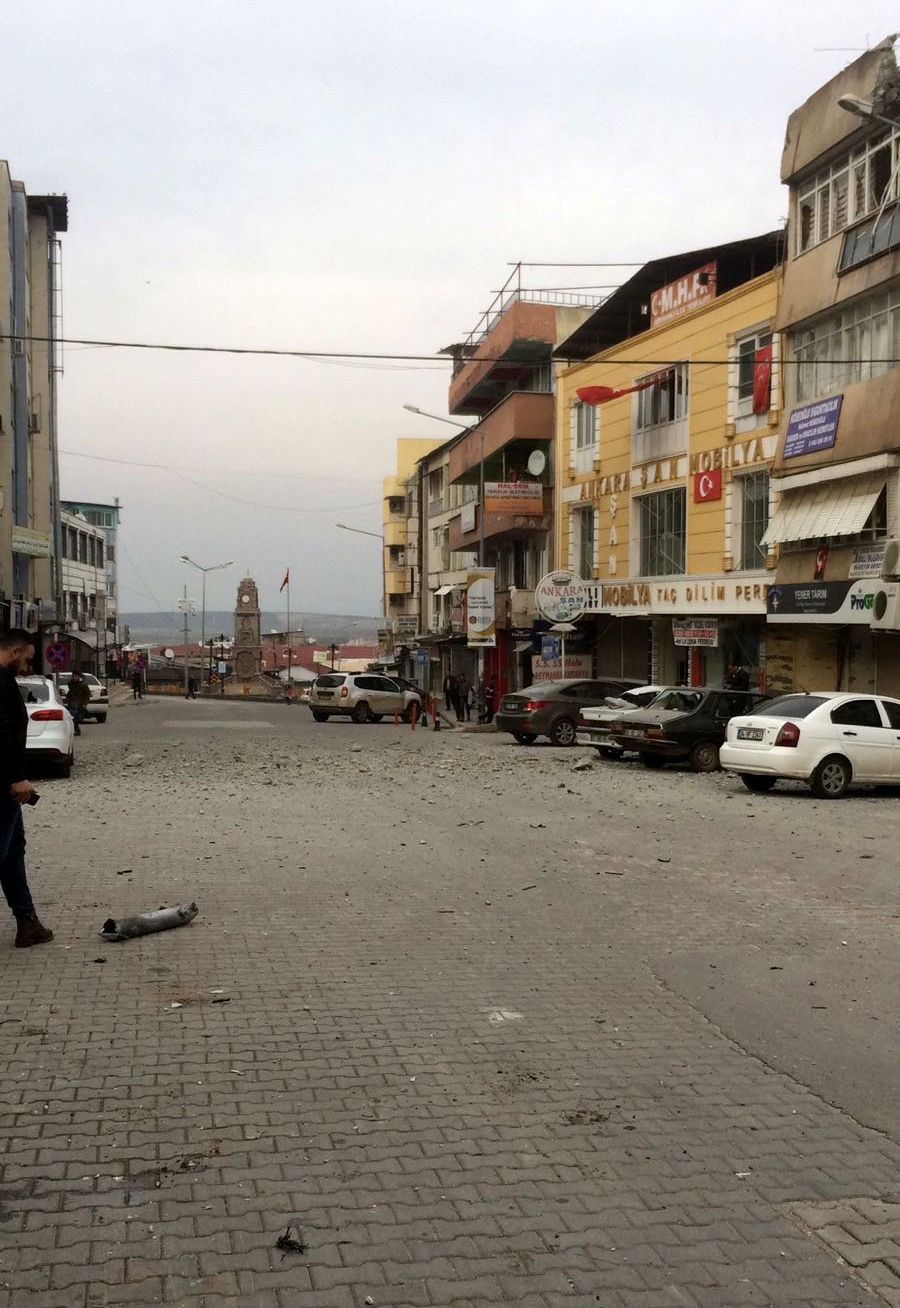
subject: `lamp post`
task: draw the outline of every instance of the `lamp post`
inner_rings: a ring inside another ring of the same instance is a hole
[[[339,529],[346,530],[355,534],[360,534],[372,537],[381,540],[382,544],[381,568],[382,574],[382,599],[383,621],[387,621],[386,575],[384,555],[385,539],[384,534],[356,528],[340,523],[333,524]]]
[[[216,565],[202,566],[185,554],[180,556],[181,561],[197,569],[202,574],[201,631],[200,651],[201,649],[200,688],[202,692],[203,680],[203,667],[205,644],[206,581],[206,576],[208,572],[224,569],[233,565],[233,561],[227,561]]]

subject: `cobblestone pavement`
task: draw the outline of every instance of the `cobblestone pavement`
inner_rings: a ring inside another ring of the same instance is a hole
[[[897,799],[860,796],[829,806],[799,795],[745,796],[730,779],[605,766],[574,774],[575,752],[517,749],[477,736],[331,724],[316,729],[298,708],[157,702],[112,713],[109,726],[86,729],[74,780],[46,783],[44,804],[29,818],[31,879],[57,941],[26,953],[0,936],[0,1131],[0,1308],[93,1308],[129,1304],[327,1308],[518,1304],[523,1307],[714,1308],[900,1304],[900,1159],[895,1118],[873,1120],[829,1090],[827,1057],[792,1077],[710,1021],[698,996],[686,999],[664,971],[667,959],[752,950],[768,976],[775,948],[815,960],[820,983],[853,951],[872,961],[873,986],[864,1020],[880,1021],[871,1059],[891,1043],[897,1013],[875,1002],[874,970],[895,960]],[[196,898],[202,912],[193,926],[119,945],[96,935],[107,915]],[[847,849],[868,836],[866,862],[848,864]],[[278,1248],[286,1232],[304,1248]],[[765,1020],[779,1029],[777,1000]]]

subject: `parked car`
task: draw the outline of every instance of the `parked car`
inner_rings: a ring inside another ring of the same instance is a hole
[[[547,736],[553,745],[570,746],[575,745],[581,713],[588,707],[600,707],[608,697],[621,695],[624,691],[640,685],[638,681],[607,678],[592,679],[569,679],[535,684],[503,697],[496,718],[497,730],[512,734],[519,743],[530,745],[540,736]]]
[[[378,722],[386,715],[398,713],[406,720],[410,720],[413,704],[417,704],[419,713],[422,707],[421,693],[401,686],[396,680],[374,673],[354,674],[335,672],[320,675],[312,685],[308,703],[315,721],[323,722],[332,716],[348,716],[356,723]]]
[[[74,723],[52,681],[42,676],[16,678],[28,715],[26,757],[52,763],[63,777],[69,777],[74,761]]]
[[[621,695],[609,697],[600,708],[584,708],[578,725],[577,744],[594,746],[602,756],[616,759],[621,758],[626,751],[622,746],[611,742],[609,734],[610,722],[627,718],[629,714],[652,704],[667,687],[652,685],[647,685],[623,691]]]
[[[614,743],[637,751],[642,762],[649,767],[663,767],[667,761],[687,760],[695,772],[710,772],[719,768],[719,750],[725,739],[728,721],[734,716],[753,710],[766,697],[757,693],[710,688],[683,688],[663,692],[649,708],[634,712],[610,725],[610,735]]]
[[[818,798],[835,799],[844,796],[851,783],[900,783],[900,700],[872,695],[824,692],[786,695],[766,703],[749,714],[733,718],[728,725],[727,740],[721,751],[722,767],[737,774],[750,791],[769,791],[781,778],[805,781]]]
[[[109,704],[108,689],[95,675],[88,673],[83,673],[83,678],[88,686],[91,698],[90,702],[85,708],[85,716],[93,719],[100,723],[106,723]],[[58,675],[59,688],[63,698],[65,698],[71,678],[71,672],[63,672]]]

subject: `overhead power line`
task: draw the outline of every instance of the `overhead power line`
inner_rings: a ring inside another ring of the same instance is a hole
[[[71,457],[125,466],[179,473],[194,472],[208,476],[233,477],[253,477],[280,481],[286,479],[324,483],[369,485],[380,484],[381,477],[332,477],[280,471],[274,472],[228,468],[196,467],[188,465],[174,465],[104,456],[60,448],[60,453]]]
[[[384,360],[414,363],[444,361],[449,363],[449,357],[441,353],[415,354],[338,351],[324,351],[247,347],[178,344],[162,342],[111,341],[77,338],[56,338],[54,343],[65,345],[93,345],[114,348],[154,351],[309,359]],[[803,359],[780,359],[780,366],[830,365],[865,364],[897,364],[900,358],[889,356],[876,358],[862,357],[807,360]],[[663,359],[622,357],[600,361],[601,365],[671,367],[684,362],[683,357]],[[473,353],[463,361],[492,362],[537,368],[544,366],[546,360],[522,359]],[[54,339],[49,337],[0,333],[0,339],[47,344]],[[695,366],[734,366],[735,358],[696,358]],[[581,364],[590,362],[591,358],[559,356],[558,362]]]

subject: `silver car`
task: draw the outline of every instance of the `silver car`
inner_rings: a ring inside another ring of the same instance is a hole
[[[420,694],[403,687],[394,680],[378,673],[351,673],[331,672],[320,675],[311,687],[308,703],[316,722],[325,722],[332,716],[346,716],[358,723],[377,722],[386,716],[397,714],[407,721],[411,719],[413,705],[417,705],[417,713],[421,714],[422,703]]]

